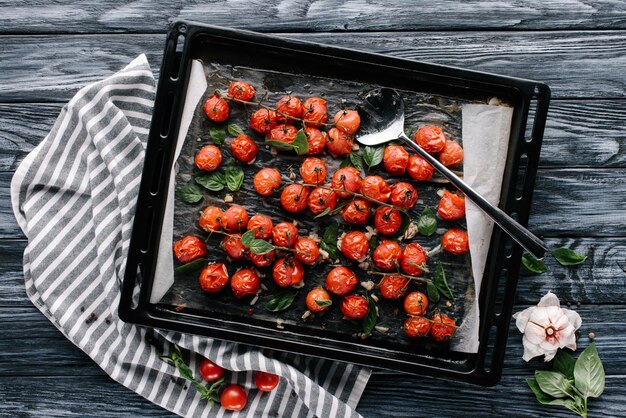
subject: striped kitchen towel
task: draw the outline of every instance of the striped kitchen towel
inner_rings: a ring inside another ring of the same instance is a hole
[[[141,55],[121,71],[102,81],[86,86],[65,106],[48,136],[22,162],[12,179],[11,194],[14,213],[28,240],[24,256],[25,285],[29,298],[66,337],[86,353],[113,379],[153,402],[177,414],[185,416],[220,416],[255,417],[270,416],[311,417],[359,416],[354,410],[371,373],[368,369],[331,361],[263,350],[201,337],[161,331],[124,323],[118,317],[117,310],[143,161],[155,92],[155,81],[145,56]],[[201,355],[232,371],[226,378],[245,387],[249,393],[248,404],[241,413],[227,413],[218,406],[210,408],[193,386],[186,383],[174,367],[159,359],[159,355],[169,353],[175,343],[181,346],[196,376]],[[255,390],[252,380],[254,369],[282,375],[278,388],[269,394]]]

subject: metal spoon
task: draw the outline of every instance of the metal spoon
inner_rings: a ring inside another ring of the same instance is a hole
[[[365,97],[364,103],[357,108],[361,119],[360,132],[356,139],[362,144],[368,146],[373,146],[400,139],[425,159],[473,202],[505,232],[527,251],[531,253],[536,259],[542,259],[549,250],[541,240],[509,216],[503,211],[489,202],[450,170],[405,135],[404,130],[404,104],[402,98],[394,89],[382,88],[368,93]]]

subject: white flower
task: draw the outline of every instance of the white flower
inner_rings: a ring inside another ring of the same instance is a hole
[[[540,300],[538,305],[517,313],[513,316],[516,320],[516,325],[523,334],[524,351],[523,358],[526,362],[537,356],[544,355],[546,363],[553,359],[559,348],[568,348],[576,351],[576,341],[575,332],[581,325],[581,318],[577,312],[567,309],[561,308],[559,300],[553,293],[549,292]]]

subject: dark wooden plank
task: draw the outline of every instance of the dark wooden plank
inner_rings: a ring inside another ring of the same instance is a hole
[[[13,214],[10,198],[10,184],[13,173],[11,172],[0,172],[0,239],[5,238],[20,238],[24,237],[22,232],[17,223]]]

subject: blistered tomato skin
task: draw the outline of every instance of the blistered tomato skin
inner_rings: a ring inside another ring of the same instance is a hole
[[[299,184],[290,184],[283,189],[280,199],[281,205],[286,212],[295,213],[300,212],[307,208],[307,202],[309,195],[309,190],[305,187]]]
[[[238,81],[232,81],[229,86],[227,96],[235,99],[247,102],[251,101],[255,94],[255,90],[253,86],[246,82]]]
[[[276,106],[277,116],[277,120],[281,122],[293,123],[297,120],[301,119],[304,112],[304,108],[301,100],[294,96],[284,96],[278,101]]]
[[[333,191],[327,188],[316,187],[318,188],[313,189],[309,195],[307,200],[307,204],[311,212],[315,215],[319,215],[327,209],[333,210],[336,206],[337,202],[337,194]]]
[[[252,114],[249,125],[251,129],[261,134],[267,134],[278,124],[275,111],[267,109],[259,109]]]
[[[374,200],[385,203],[388,202],[391,195],[391,188],[387,182],[382,177],[378,176],[368,176],[363,179],[361,189],[361,193],[366,196]]]
[[[210,360],[205,358],[201,362],[199,368],[200,373],[203,379],[208,382],[212,383],[217,381],[223,377],[225,370],[220,366],[216,364]]]
[[[287,143],[292,143],[297,135],[298,130],[295,126],[287,124],[281,124],[272,128],[267,136],[267,139]]]
[[[213,171],[218,168],[222,161],[222,156],[221,152],[218,147],[212,145],[208,145],[200,149],[196,155],[194,160],[195,164],[200,170],[207,171]]]
[[[199,238],[194,236],[186,236],[174,243],[173,249],[175,257],[183,264],[187,263],[203,257],[207,254],[206,244]]]
[[[379,284],[379,289],[381,296],[387,299],[397,299],[403,296],[406,292],[408,285],[409,279],[405,277],[401,276],[388,275],[383,277]]]
[[[280,186],[281,182],[281,176],[279,171],[273,168],[263,168],[254,176],[253,183],[255,189],[257,193],[263,196],[269,196],[273,194]]]
[[[266,267],[270,265],[274,262],[275,256],[275,250],[270,251],[270,252],[262,254],[255,254],[252,252],[248,252],[248,257],[253,264],[258,267]]]
[[[229,278],[226,265],[222,263],[217,263],[208,265],[202,270],[199,276],[199,283],[202,290],[208,293],[218,293],[227,285]]]
[[[347,267],[339,266],[331,270],[327,275],[325,282],[325,286],[328,291],[339,296],[345,295],[354,290],[358,283],[357,275]]]
[[[438,213],[441,218],[448,221],[457,220],[463,218],[465,214],[465,197],[457,194],[449,192],[448,190],[444,190],[443,196],[442,196],[438,205]]]
[[[330,295],[327,291],[320,287],[311,290],[307,295],[305,303],[307,307],[311,312],[316,313],[322,312],[328,310],[331,306],[331,304],[324,304],[321,306],[315,301],[324,302],[331,301]]]
[[[380,269],[386,271],[392,270],[398,268],[401,256],[402,256],[402,249],[397,242],[389,240],[382,240],[374,251],[372,256],[374,264]]]
[[[308,184],[320,185],[324,184],[326,179],[327,171],[325,163],[321,159],[314,157],[307,157],[304,161],[300,168],[300,173],[303,181]]]
[[[246,228],[249,220],[248,214],[245,208],[241,206],[237,205],[231,205],[223,214],[221,218],[222,223],[222,227],[225,231],[230,232],[238,232]]]
[[[360,173],[355,167],[346,167],[338,170],[333,175],[331,184],[333,189],[337,192],[338,196],[342,198],[347,198],[351,196],[351,193],[356,193],[360,191],[362,185],[362,181]]]
[[[428,301],[427,297],[424,293],[420,292],[411,292],[405,297],[403,305],[405,310],[407,314],[415,316],[421,316],[425,314],[428,308]]]
[[[360,117],[357,111],[353,110],[339,110],[334,116],[333,120],[336,128],[342,131],[348,135],[353,135],[357,132],[360,125]]]
[[[254,375],[254,379],[255,385],[260,391],[265,392],[270,392],[275,389],[278,385],[279,381],[279,376],[274,374],[269,373],[260,371],[256,371]]]
[[[375,213],[374,225],[377,231],[384,235],[392,235],[398,232],[402,224],[402,216],[398,210],[387,206],[380,206]]]
[[[352,225],[366,225],[370,214],[371,205],[368,201],[361,199],[356,199],[346,204],[341,213],[342,218],[348,223]]]
[[[244,409],[247,403],[247,395],[245,391],[241,386],[235,385],[230,385],[223,390],[220,396],[220,403],[222,408],[229,411],[240,411]]]
[[[244,257],[246,249],[242,242],[240,238],[242,234],[234,234],[231,236],[225,236],[222,242],[222,246],[229,256],[233,259],[240,259]]]
[[[298,229],[293,223],[283,222],[274,226],[272,233],[272,239],[273,243],[277,246],[289,248],[294,247],[298,239]]]
[[[445,135],[442,130],[438,127],[430,125],[426,125],[417,130],[413,138],[415,142],[423,149],[427,152],[431,154],[440,152],[444,148],[446,139]]]
[[[456,324],[455,320],[451,318],[444,314],[435,314],[432,319],[430,334],[432,339],[438,342],[444,342],[449,341],[452,336],[454,335],[456,328],[455,329]]]
[[[456,141],[446,140],[445,145],[443,149],[439,155],[439,160],[444,166],[449,167],[456,167],[462,162],[464,157],[464,153],[463,149],[460,144]]]
[[[312,127],[305,127],[304,131],[307,138],[308,148],[308,155],[317,155],[321,154],[324,150],[327,140],[327,136],[326,132],[323,132],[316,128]]]
[[[314,264],[318,259],[320,254],[319,249],[317,243],[313,240],[307,237],[303,237],[298,239],[295,245],[296,255],[295,254],[296,259],[306,264]]]
[[[226,100],[215,95],[209,97],[205,102],[203,107],[205,115],[211,120],[215,122],[223,122],[228,118],[229,114],[229,106]]]
[[[351,231],[344,235],[341,241],[341,251],[346,258],[357,261],[361,261],[366,257],[369,250],[369,242],[367,236],[363,232],[357,231]]]
[[[326,147],[329,153],[336,157],[348,155],[352,150],[354,142],[353,138],[342,131],[336,128],[331,128],[328,132],[328,136],[327,140]]]
[[[413,276],[421,276],[424,272],[420,266],[424,265],[428,260],[428,253],[417,243],[411,243],[405,246],[400,262],[400,267],[404,273]]]
[[[429,163],[422,157],[418,155],[413,155],[409,157],[408,167],[407,167],[409,175],[411,178],[417,181],[428,181],[432,179],[435,170],[433,166]]]
[[[429,335],[431,327],[431,322],[427,319],[423,317],[409,317],[404,323],[403,328],[408,338],[413,339],[423,338]]]
[[[445,251],[449,253],[459,255],[466,254],[469,250],[469,246],[468,235],[467,231],[460,229],[452,228],[445,232],[442,238],[442,246]]]
[[[273,224],[272,220],[268,217],[260,214],[256,214],[249,219],[247,226],[247,230],[254,230],[255,238],[265,240],[270,238],[272,233],[273,228]]]
[[[305,126],[318,127],[327,121],[328,117],[326,100],[318,97],[311,97],[306,100],[303,104],[304,110],[302,117]]]
[[[409,159],[409,155],[407,151],[402,146],[396,145],[390,145],[385,148],[383,156],[383,164],[387,172],[392,175],[403,175],[406,171],[408,165]]]
[[[414,186],[409,183],[403,182],[397,182],[391,189],[390,203],[396,206],[401,208],[408,209],[412,208],[416,204],[418,197],[418,193]]]
[[[369,307],[368,301],[365,297],[358,295],[348,295],[343,298],[341,302],[340,309],[344,316],[350,319],[360,319],[364,318],[367,314]]]
[[[231,277],[231,288],[235,298],[240,299],[249,295],[255,295],[259,289],[260,285],[260,279],[256,272],[252,269],[247,268],[238,271]]]
[[[204,230],[208,232],[213,231],[218,231],[221,227],[221,217],[223,213],[222,209],[214,206],[209,206],[202,211],[199,218],[199,226]]]
[[[255,160],[258,153],[259,149],[256,143],[248,136],[244,134],[241,134],[234,139],[231,144],[231,150],[234,157],[238,160],[242,162],[247,164],[251,163]]]
[[[273,278],[276,284],[281,287],[286,287],[298,284],[302,282],[304,275],[304,268],[301,262],[291,257],[286,258],[281,258],[274,263],[273,272]]]

